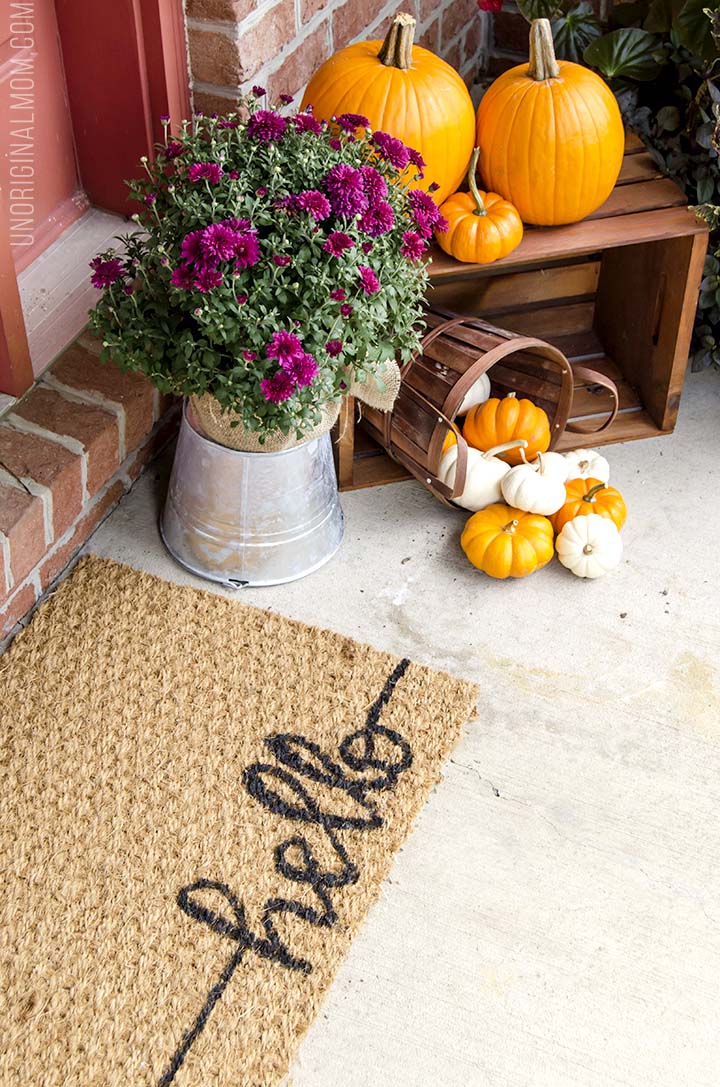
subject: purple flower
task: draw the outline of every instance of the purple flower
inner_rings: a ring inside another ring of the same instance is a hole
[[[167,114],[162,114],[159,119],[162,124],[168,124],[170,121],[170,116]]]
[[[343,148],[340,140],[336,138],[331,138],[328,142],[330,147],[334,150],[339,151]]]
[[[206,264],[214,266],[221,260],[228,260],[235,256],[239,236],[236,230],[225,223],[221,222],[209,226],[204,229],[200,240],[200,246]]]
[[[198,290],[203,293],[207,293],[222,283],[222,274],[217,268],[205,267],[199,270],[195,277],[193,285]]]
[[[298,132],[310,132],[315,135],[321,134],[322,130],[322,125],[318,120],[308,113],[300,113],[293,118],[293,122]]]
[[[393,209],[389,203],[384,200],[369,206],[359,220],[359,226],[362,231],[372,237],[378,237],[391,230],[395,220]]]
[[[317,375],[319,367],[314,357],[310,354],[303,352],[300,356],[292,360],[285,368],[290,377],[295,381],[298,387],[305,387],[311,384],[314,379]]]
[[[449,228],[449,224],[448,220],[441,215],[439,215],[435,224],[435,231],[438,233],[446,233]]]
[[[284,330],[279,330],[273,334],[266,348],[267,357],[276,359],[284,370],[291,361],[303,355],[302,343],[298,336]]]
[[[327,218],[331,212],[331,207],[330,203],[324,194],[316,190],[308,190],[299,194],[297,198],[297,205],[300,209],[309,213],[315,221],[321,221]]]
[[[328,354],[332,357],[336,357],[341,354],[343,347],[343,342],[335,339],[326,342],[325,347]]]
[[[172,286],[185,290],[190,290],[193,284],[194,274],[192,267],[186,263],[182,263],[173,270],[170,281]]]
[[[332,210],[337,216],[351,218],[365,211],[368,205],[368,200],[363,187],[363,176],[360,170],[346,164],[341,163],[332,167],[323,181],[323,186],[328,196]]]
[[[409,161],[409,155],[408,150],[402,141],[382,131],[378,131],[373,134],[372,139],[381,157],[387,161],[398,170],[404,170],[407,166]]]
[[[293,96],[288,94],[282,94],[279,96],[281,103],[288,105],[293,102]]]
[[[246,293],[242,293],[236,296],[236,301],[238,305],[243,305],[247,303],[248,299],[248,295]]]
[[[236,170],[231,170],[228,175],[231,180],[238,180],[240,175],[238,171]]]
[[[364,241],[361,246],[362,250],[366,255],[370,253],[374,247],[372,242],[368,241]]]
[[[195,182],[201,180],[206,179],[212,184],[218,184],[223,174],[221,166],[216,163],[195,163],[190,166],[188,172],[188,177],[191,182]]]
[[[322,248],[333,256],[340,257],[345,250],[353,248],[354,244],[353,240],[345,232],[334,231],[329,234]]]
[[[252,93],[258,98],[262,97],[267,93],[264,87],[255,84],[252,88]]]
[[[348,303],[343,303],[340,308],[340,312],[343,318],[348,318],[352,315],[353,311],[353,306]]]
[[[281,267],[286,266],[291,263],[292,258],[288,255],[284,255],[274,254],[272,258],[276,266]]]
[[[431,193],[438,191],[440,189],[440,185],[433,181],[428,187],[428,191]]]
[[[165,148],[165,157],[170,160],[174,159],[184,152],[184,145],[177,141],[170,141]]]
[[[117,280],[122,278],[124,273],[122,262],[117,258],[112,258],[104,261],[101,257],[96,257],[91,261],[89,266],[93,269],[93,274],[91,277],[91,282],[92,286],[98,289],[103,289],[114,284]]]
[[[442,217],[436,204],[432,197],[424,191],[419,189],[412,189],[409,194],[409,199],[418,231],[423,237],[430,237],[435,229],[441,232],[447,231],[447,223]]]
[[[125,295],[130,296],[134,293],[134,289],[132,285],[126,284],[123,288],[123,292]]]
[[[259,110],[251,116],[247,126],[247,135],[263,142],[270,143],[279,141],[282,137],[287,126],[287,120],[276,112],[268,110]]]
[[[217,126],[221,129],[233,129],[237,128],[240,122],[237,120],[224,119],[220,119]]]
[[[254,227],[252,229],[250,220],[246,218],[230,218],[225,220],[222,220],[220,225],[226,226],[239,233],[248,231],[254,233]]]
[[[256,190],[255,194],[257,197],[262,198],[266,196],[268,191],[265,186],[261,186]]]
[[[345,300],[347,296],[345,290],[341,288],[336,288],[330,292],[330,298],[335,301],[339,301],[341,302]]]
[[[378,292],[380,288],[380,282],[373,269],[367,266],[360,266],[359,271],[362,289],[368,295],[372,295]]]
[[[145,206],[151,207],[155,203],[158,195],[154,193],[150,193],[145,196],[144,200]]]
[[[426,164],[419,152],[411,148],[407,148],[409,162],[417,167],[420,179],[424,178],[424,171]]]
[[[337,124],[345,131],[353,134],[358,127],[365,128],[369,127],[370,122],[365,116],[353,113],[346,113],[337,117]]]
[[[382,175],[372,166],[366,165],[359,168],[363,179],[363,188],[371,204],[382,199],[386,196],[388,191],[386,182]]]
[[[188,234],[183,240],[181,246],[181,256],[183,260],[189,263],[193,263],[202,262],[204,258],[204,253],[202,244],[204,232],[203,230],[196,230]]]
[[[260,247],[257,238],[253,232],[238,234],[235,246],[236,268],[244,269],[253,265],[258,261],[260,253]]]
[[[296,384],[291,375],[280,369],[270,378],[261,379],[260,386],[261,390],[266,400],[273,403],[280,403],[286,400],[292,395],[296,388]]]
[[[417,260],[421,259],[425,251],[427,243],[419,234],[413,231],[405,231],[402,236],[403,242],[401,249],[402,254],[409,260]]]
[[[242,355],[244,360],[250,362],[254,361],[257,357],[257,352],[253,350],[248,349],[243,351]]]

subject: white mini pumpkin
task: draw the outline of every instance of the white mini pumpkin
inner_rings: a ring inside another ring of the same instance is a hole
[[[566,492],[564,483],[546,467],[546,458],[544,454],[539,453],[536,461],[515,466],[502,478],[501,489],[503,497],[509,506],[534,514],[549,515],[556,513],[566,502]]]
[[[594,449],[579,449],[570,451],[563,455],[568,464],[568,470],[567,479],[583,478],[581,479],[594,478],[607,484],[609,482],[610,468],[607,459]]]
[[[523,438],[491,448],[486,453],[468,446],[467,453],[467,467],[465,484],[462,494],[453,500],[456,504],[468,510],[476,512],[491,504],[503,501],[500,485],[503,478],[510,470],[510,465],[494,455],[511,448],[524,447],[528,444]],[[458,447],[455,443],[444,453],[439,467],[438,478],[449,487],[453,487],[455,482]]]
[[[590,514],[585,516],[578,516],[566,523],[556,540],[556,549],[560,562],[578,577],[593,579],[602,576],[620,564],[623,548],[620,533],[613,521],[597,514]]]
[[[491,390],[490,380],[486,372],[475,381],[465,395],[458,411],[458,415],[464,415],[474,407],[485,402],[490,398]]]
[[[542,454],[544,474],[555,477],[564,484],[570,478],[576,478],[569,475],[570,465],[563,454],[547,451]],[[539,468],[539,462],[537,458],[533,461],[528,462],[525,457],[523,452],[521,452],[523,463]]]

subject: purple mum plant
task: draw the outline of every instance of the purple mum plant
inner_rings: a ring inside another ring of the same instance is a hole
[[[418,187],[424,164],[418,153],[387,133],[371,131],[366,117],[346,113],[329,125],[315,118],[310,108],[294,115],[267,107],[263,87],[245,98],[238,112],[223,118],[196,116],[171,135],[165,122],[166,138],[152,162],[144,161],[145,177],[129,184],[141,209],[135,218],[143,231],[124,239],[125,253],[105,252],[92,261],[92,282],[102,293],[90,321],[103,337],[103,356],[125,369],[144,373],[163,391],[184,395],[211,393],[225,409],[237,411],[248,430],[304,433],[316,426],[324,403],[340,400],[354,380],[374,374],[389,357],[404,363],[417,348],[422,330],[422,303],[427,281],[426,255],[433,231],[444,226],[433,199]]]

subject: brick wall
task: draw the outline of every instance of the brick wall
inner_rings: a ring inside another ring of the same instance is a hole
[[[145,466],[173,436],[177,427],[178,408],[139,375],[125,374],[98,361],[99,342],[87,332],[58,358],[32,389],[0,422],[0,649],[16,627],[138,477]]]
[[[265,86],[274,100],[281,93],[295,94],[302,91],[316,68],[327,58],[352,41],[383,37],[392,16],[403,10],[417,17],[416,42],[434,51],[458,69],[470,85],[477,74],[488,23],[479,13],[476,0],[340,0],[186,0],[188,40],[195,109],[207,112],[226,112],[235,103],[238,88],[246,90],[256,83]]]
[[[511,0],[505,0],[502,11],[492,14],[483,14],[481,18],[484,25],[484,51],[481,60],[482,75],[488,77],[496,77],[508,69],[527,60],[528,54],[529,24]]]

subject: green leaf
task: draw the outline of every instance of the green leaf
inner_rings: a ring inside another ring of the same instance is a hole
[[[643,28],[649,32],[666,34],[670,32],[674,21],[686,0],[651,0],[646,17],[643,23]]]
[[[713,33],[714,25],[712,21],[714,15],[707,7],[707,0],[687,0],[674,21],[674,28],[679,42],[690,52],[707,62],[712,62],[717,55],[717,46],[714,40]]]
[[[518,0],[518,7],[523,16],[530,22],[535,19],[542,18],[546,18],[550,19],[557,15],[561,9],[561,0],[528,0]]]
[[[659,40],[647,31],[636,28],[616,30],[592,42],[584,51],[584,59],[587,64],[600,70],[607,79],[637,80],[643,82],[653,80],[662,68],[657,58]]]
[[[584,50],[592,41],[601,36],[602,32],[601,26],[595,15],[591,4],[583,1],[552,22],[552,29],[557,57],[577,63],[582,63]]]

